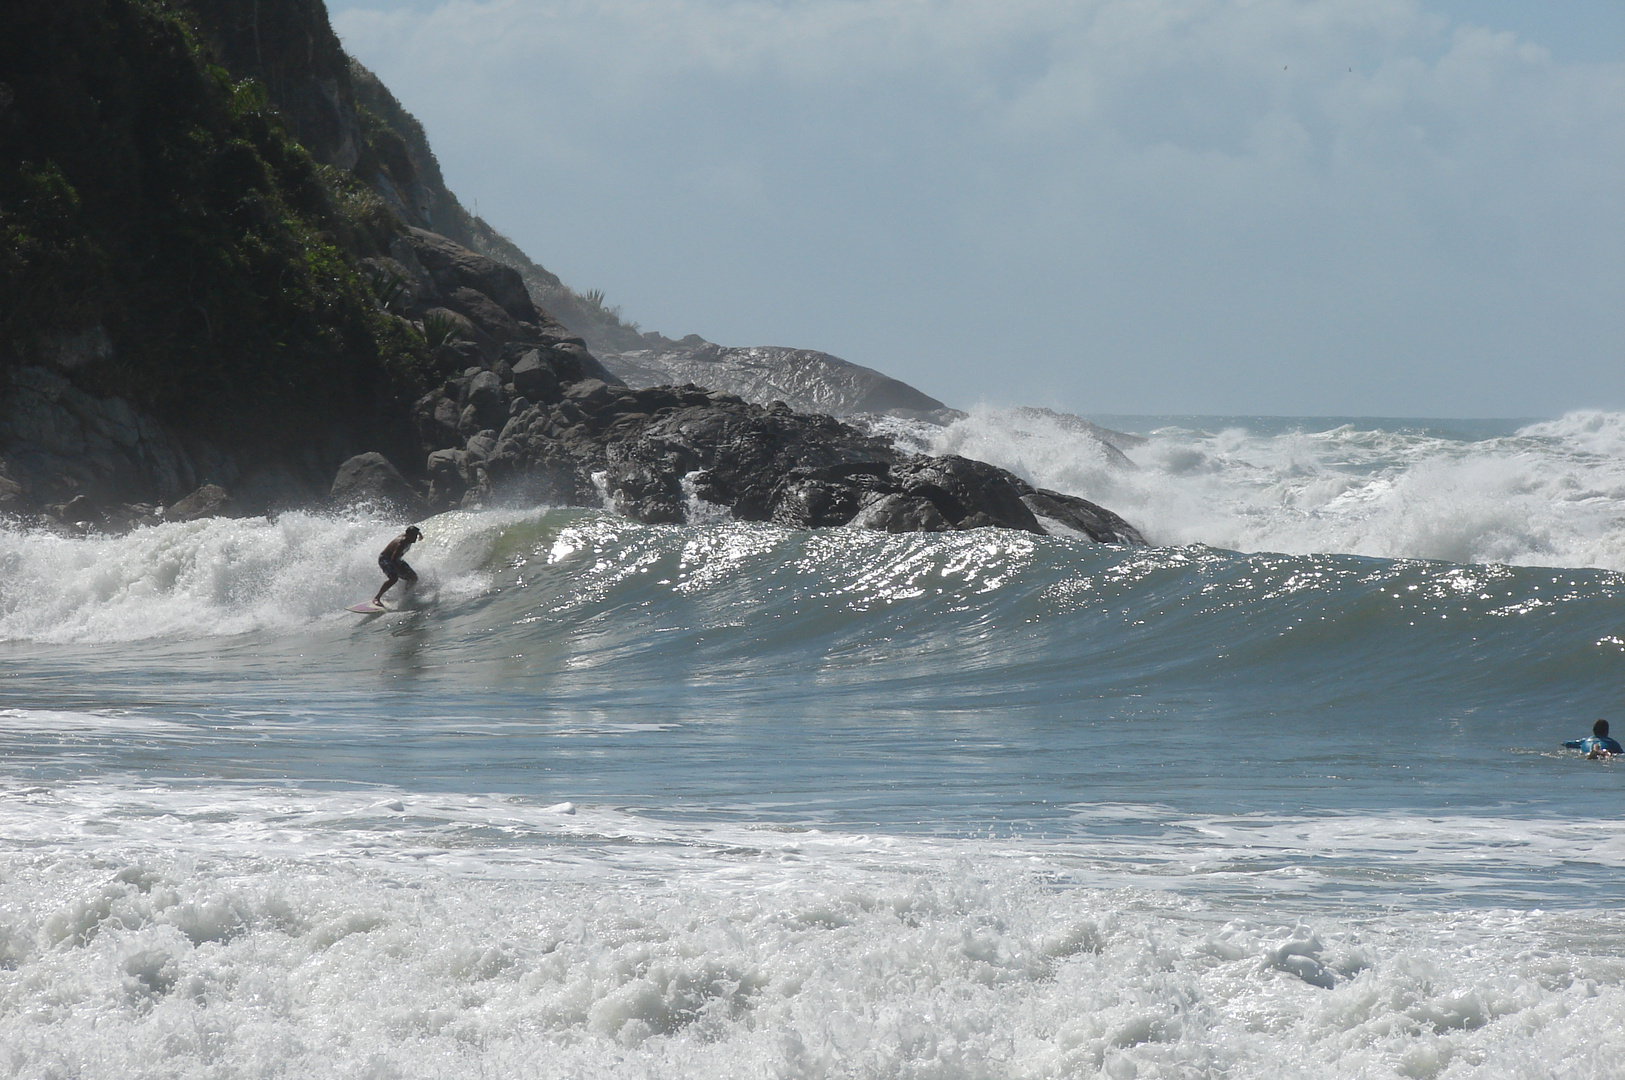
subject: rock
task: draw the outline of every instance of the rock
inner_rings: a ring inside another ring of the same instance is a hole
[[[492,337],[463,312],[448,307],[436,306],[425,309],[422,313],[422,320],[425,325],[432,319],[448,320],[452,327],[451,335],[441,347],[446,353],[456,355],[477,363],[485,350],[495,350],[496,344]]]
[[[483,293],[467,287],[458,287],[445,300],[447,307],[463,315],[489,339],[498,343],[516,340],[528,336],[520,324],[500,306]]]
[[[559,400],[561,395],[559,379],[551,363],[543,359],[539,349],[534,349],[525,353],[513,367],[512,379],[516,392],[535,402],[551,402]]]
[[[781,400],[764,405],[693,384],[632,389],[589,374],[595,364],[580,344],[547,329],[547,344],[507,349],[491,368],[476,366],[414,404],[413,418],[427,459],[433,505],[471,507],[509,501],[593,501],[597,490],[614,510],[646,523],[684,522],[691,497],[726,509],[736,519],[814,528],[849,524],[889,531],[938,531],[990,527],[1045,532],[1026,497],[1034,496],[1058,532],[1084,520],[1094,523],[1092,536],[1134,541],[1133,528],[1090,503],[1036,490],[1012,474],[989,464],[954,455],[935,457],[904,454],[888,439],[872,436],[826,415],[797,413]]]
[[[1137,529],[1115,513],[1084,499],[1045,489],[1038,489],[1022,496],[1022,502],[1038,517],[1039,523],[1052,533],[1081,535],[1100,543],[1143,545],[1147,542]]]
[[[449,507],[458,504],[474,481],[470,468],[470,459],[467,451],[455,449],[442,449],[429,455],[426,468],[430,478],[430,503],[437,507]]]
[[[54,504],[47,507],[48,515],[58,521],[69,525],[82,525],[94,523],[100,519],[99,508],[88,496],[81,494],[62,504]]]
[[[427,510],[426,503],[392,464],[381,453],[369,452],[352,457],[340,465],[328,496],[335,505],[344,505],[368,503],[390,507],[410,517],[422,516]]]
[[[460,288],[467,288],[485,296],[513,320],[521,322],[542,323],[542,317],[535,307],[519,273],[511,268],[477,253],[441,235],[411,227],[405,239],[419,263],[426,269],[441,292],[450,297]]]
[[[162,523],[162,507],[150,504],[138,503],[121,503],[103,508],[101,515],[101,523],[103,528],[110,532],[126,532],[138,527],[154,526]]]
[[[233,501],[225,489],[217,484],[205,484],[163,511],[162,517],[168,521],[188,522],[209,518],[234,516]]]
[[[411,418],[421,444],[432,449],[451,448],[458,440],[458,426],[462,411],[458,398],[446,387],[429,392],[414,403]]]
[[[470,380],[467,387],[466,402],[475,411],[474,415],[482,427],[499,427],[508,415],[509,410],[504,398],[503,382],[493,371],[483,370]]]
[[[850,522],[857,527],[893,533],[950,531],[953,527],[928,498],[901,493],[883,496],[859,512]]]
[[[63,332],[43,335],[39,343],[40,351],[55,366],[65,371],[71,371],[110,357],[113,352],[112,342],[104,327],[97,323],[71,333]]]
[[[771,519],[776,523],[806,528],[842,525],[851,521],[858,512],[865,492],[848,482],[803,478],[794,478],[786,481],[773,500]]]
[[[615,386],[625,386],[624,382],[596,359],[578,339],[567,339],[551,344],[549,355],[562,382],[570,383],[585,379],[596,379]]]
[[[983,523],[1037,533],[1043,533],[1032,511],[1021,501],[1027,486],[1005,470],[989,464],[955,455],[919,459],[892,471],[907,493],[929,499],[947,521],[956,526],[973,515],[981,515],[983,520],[965,527],[980,527]]]
[[[728,348],[691,335],[679,342],[652,340],[651,347],[603,354],[604,364],[631,387],[692,383],[735,394],[745,401],[763,404],[780,399],[797,411],[832,415],[883,414],[945,423],[964,415],[911,386],[874,370],[819,351],[770,346]]]

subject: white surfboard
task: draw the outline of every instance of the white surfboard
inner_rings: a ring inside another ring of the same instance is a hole
[[[382,605],[370,600],[350,605],[347,609],[347,611],[364,614],[376,614],[383,613],[390,610]]]

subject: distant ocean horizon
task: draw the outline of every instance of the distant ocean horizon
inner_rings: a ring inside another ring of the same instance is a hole
[[[948,427],[881,421],[902,447],[981,458],[1118,512],[1146,533],[1146,549],[998,530],[896,535],[718,521],[655,527],[580,508],[497,508],[436,515],[409,556],[424,582],[396,611],[370,618],[341,610],[377,589],[376,554],[401,523],[364,511],[164,524],[118,537],[71,537],[0,522],[0,1061],[11,1075],[78,1077],[1607,1077],[1625,1075],[1625,834],[1619,829],[1625,766],[1562,749],[1601,716],[1625,730],[1625,414],[1585,410],[1546,420],[1089,416],[1145,440],[1113,451],[1055,413],[981,408]]]

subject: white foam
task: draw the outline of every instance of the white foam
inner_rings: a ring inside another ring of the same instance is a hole
[[[1165,428],[1127,452],[1138,468],[1122,468],[1098,441],[1041,412],[982,409],[942,430],[916,426],[889,432],[933,453],[958,453],[999,464],[1042,486],[1078,494],[1108,506],[1136,524],[1154,544],[1200,543],[1234,550],[1357,554],[1377,557],[1625,569],[1625,414],[1590,411],[1526,427],[1511,436],[1473,442],[1411,432],[1341,427],[1262,436],[1240,427],[1215,431]]]
[[[1079,887],[1064,844],[869,836],[733,826],[670,826],[595,807],[540,806],[497,796],[395,792],[319,792],[224,786],[176,789],[105,783],[4,792],[0,820],[12,841],[0,854],[0,1045],[11,1074],[104,1077],[140,1075],[441,1077],[986,1076],[1508,1077],[1620,1075],[1625,1051],[1612,1035],[1625,1019],[1625,962],[1613,913],[1428,907],[1371,915],[1318,911],[1277,895],[1244,904],[1144,887],[1123,876],[1108,887]],[[1304,829],[1304,822],[1238,822],[1270,847],[1269,828]],[[1417,824],[1373,842],[1400,848]]]
[[[142,528],[122,536],[68,537],[0,525],[0,641],[27,640],[50,643],[104,643],[287,630],[331,617],[381,584],[376,556],[400,526],[368,516],[288,513],[275,518],[215,519]],[[490,585],[487,563],[509,530],[545,520],[548,510],[443,514],[422,524],[424,537],[411,553],[422,576],[421,592],[446,600],[476,594]]]

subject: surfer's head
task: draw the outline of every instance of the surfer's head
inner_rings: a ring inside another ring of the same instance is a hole
[[[1609,722],[1605,719],[1598,719],[1593,726],[1593,735],[1598,738],[1605,738],[1609,736]]]
[[[408,526],[405,531],[405,537],[412,542],[416,542],[422,538],[422,532],[415,526]]]

